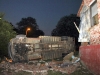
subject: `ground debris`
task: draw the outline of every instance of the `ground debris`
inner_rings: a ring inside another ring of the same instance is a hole
[[[53,60],[51,61],[42,63],[40,62],[29,64],[31,63],[17,63],[19,62],[15,63],[11,63],[6,61],[4,63],[0,63],[0,75],[48,75],[48,71],[50,70],[50,72],[53,71],[52,73],[55,72],[53,73],[60,72],[61,72],[62,75],[75,73],[73,72],[81,70],[81,66],[79,65],[81,65],[79,61],[75,63],[71,63],[71,61],[63,61],[65,62],[61,61]],[[84,70],[82,71],[84,74],[88,72]],[[83,69],[85,69],[84,67]]]

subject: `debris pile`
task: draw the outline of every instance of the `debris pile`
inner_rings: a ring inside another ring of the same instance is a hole
[[[44,61],[34,61],[32,64],[28,63],[15,63],[11,62],[13,63],[5,61],[4,60],[1,64],[0,62],[0,68],[2,68],[6,70],[7,72],[9,69],[16,73],[20,71],[30,72],[32,75],[36,75],[37,73],[41,73],[43,75],[47,75],[49,70],[55,71],[59,71],[63,73],[67,73],[68,74],[74,72],[80,64],[78,61],[80,60],[78,58],[73,56],[73,53],[69,53],[71,54],[66,55],[63,60],[64,61],[60,61],[54,60],[48,62]],[[41,63],[42,62],[44,63]]]

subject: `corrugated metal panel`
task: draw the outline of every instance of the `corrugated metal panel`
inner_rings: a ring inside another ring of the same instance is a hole
[[[34,43],[32,44],[36,43],[40,43],[40,39],[38,38],[26,38],[26,43]]]
[[[45,42],[47,43],[50,42],[48,43],[52,42],[56,42],[61,41],[61,37],[51,36],[39,36],[39,38],[40,38],[42,43],[46,43]]]

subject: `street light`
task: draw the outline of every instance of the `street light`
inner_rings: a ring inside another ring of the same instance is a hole
[[[26,35],[27,37],[27,32],[31,30],[32,29],[28,28],[26,30]]]

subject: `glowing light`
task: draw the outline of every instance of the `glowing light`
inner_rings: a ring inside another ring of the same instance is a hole
[[[27,32],[31,30],[31,28],[27,28],[26,31],[26,35],[27,37]]]
[[[27,28],[27,31],[31,30],[29,29],[31,28]]]

